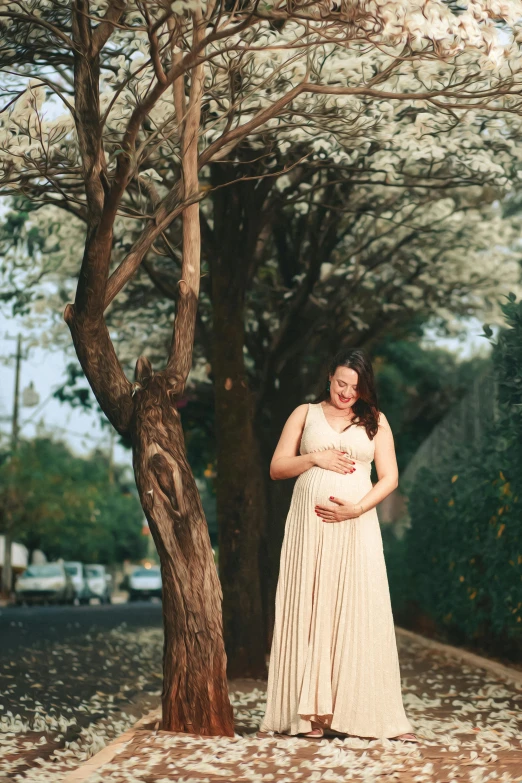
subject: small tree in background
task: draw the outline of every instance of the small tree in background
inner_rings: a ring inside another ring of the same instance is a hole
[[[0,467],[0,505],[19,541],[27,546],[29,550],[42,549],[50,559],[78,560],[111,564],[126,559],[138,559],[146,555],[146,543],[141,533],[142,511],[134,488],[130,487],[122,469],[115,465],[111,482],[106,456],[96,453],[88,458],[75,457],[64,444],[45,437],[39,437],[30,441],[22,441],[15,456]]]

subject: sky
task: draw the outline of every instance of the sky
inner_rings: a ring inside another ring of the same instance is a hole
[[[72,359],[61,350],[51,350],[36,347],[30,348],[21,365],[21,391],[32,381],[41,401],[36,408],[20,408],[20,430],[22,437],[31,438],[36,434],[38,426],[66,441],[77,455],[86,455],[96,446],[110,452],[110,429],[101,427],[99,414],[93,412],[84,412],[52,398],[53,391],[64,381],[66,365]],[[0,431],[10,434],[14,394],[16,336],[22,327],[21,323],[0,313]],[[487,341],[479,336],[482,332],[482,322],[472,318],[468,323],[465,339],[443,338],[429,332],[426,339],[426,345],[445,347],[464,359],[487,348]],[[121,464],[131,464],[130,452],[116,443],[114,447],[114,461]]]
[[[21,435],[30,439],[36,434],[38,423],[42,424],[46,431],[52,433],[59,439],[65,440],[77,455],[87,455],[95,446],[110,451],[110,429],[106,427],[102,428],[99,414],[92,412],[84,412],[52,398],[52,394],[58,386],[63,384],[66,366],[72,359],[61,350],[52,351],[36,347],[29,350],[22,360],[20,386],[21,392],[32,381],[41,401],[36,408],[20,408],[19,422]],[[19,331],[23,334],[20,322],[0,314],[0,431],[10,434],[14,395],[16,338]],[[116,443],[114,447],[114,459],[116,463],[131,464],[130,452]]]

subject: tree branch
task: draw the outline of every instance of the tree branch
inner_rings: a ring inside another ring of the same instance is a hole
[[[127,0],[110,0],[105,14],[102,20],[94,29],[92,34],[91,49],[91,54],[96,57],[101,51],[110,37],[116,25],[120,20],[127,7]]]
[[[196,314],[198,304],[200,283],[201,235],[199,217],[198,141],[201,118],[201,106],[204,89],[204,63],[200,62],[191,72],[191,84],[188,108],[183,123],[181,142],[181,149],[184,201],[198,199],[183,210],[183,252],[181,278],[172,340],[167,368],[175,394],[182,393],[191,368]],[[203,44],[205,24],[200,10],[193,13],[193,48],[198,52]]]

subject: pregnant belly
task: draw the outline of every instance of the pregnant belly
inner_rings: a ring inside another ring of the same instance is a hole
[[[369,470],[365,464],[356,464],[356,469],[354,473],[343,474],[317,467],[313,467],[299,476],[294,487],[294,499],[309,505],[313,508],[316,503],[329,505],[329,496],[356,503],[372,488]]]

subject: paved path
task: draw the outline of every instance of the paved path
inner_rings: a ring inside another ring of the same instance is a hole
[[[225,781],[291,783],[306,781],[341,783],[345,781],[420,783],[427,781],[438,783],[474,783],[522,781],[522,675],[515,673],[510,681],[499,671],[486,670],[447,655],[445,651],[421,642],[413,635],[399,633],[398,638],[405,707],[422,743],[418,746],[403,742],[370,740],[332,735],[319,741],[293,737],[258,738],[255,733],[263,712],[265,683],[258,681],[231,682],[231,693],[236,715],[236,737],[208,739],[153,730],[159,723],[159,712],[151,716],[145,727],[132,731],[116,746],[106,749],[104,759],[92,759],[90,765],[68,774],[63,783],[187,783]]]

